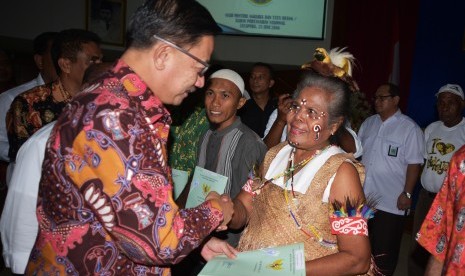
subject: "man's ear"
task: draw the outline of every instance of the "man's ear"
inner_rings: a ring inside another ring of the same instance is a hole
[[[273,79],[270,81],[269,88],[270,88],[274,86],[275,82]]]
[[[34,60],[34,61],[36,65],[39,70],[39,71],[43,70],[43,56],[41,55],[36,54],[33,56]]]
[[[169,46],[161,43],[154,45],[154,47],[152,53],[153,58],[156,69],[160,70],[164,69],[169,58],[171,49]]]
[[[394,96],[393,98],[397,106],[399,105],[400,100],[400,96]]]
[[[71,70],[71,60],[70,60],[66,58],[59,58],[58,60],[58,64],[60,68],[63,73],[67,73],[69,74]]]
[[[241,98],[239,100],[238,107],[237,105],[237,110],[241,108],[246,102],[247,101],[246,98],[245,99],[242,95]]]

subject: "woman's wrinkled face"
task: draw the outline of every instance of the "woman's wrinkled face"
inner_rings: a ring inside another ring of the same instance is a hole
[[[301,91],[297,98],[294,99],[290,107],[290,111],[287,115],[288,136],[288,140],[290,144],[302,149],[312,150],[313,149],[318,149],[328,144],[330,135],[335,132],[337,128],[336,123],[330,126],[328,125],[329,119],[328,109],[331,98],[330,94],[324,90],[316,87],[307,87]]]

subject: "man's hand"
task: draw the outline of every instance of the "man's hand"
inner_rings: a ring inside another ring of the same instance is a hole
[[[232,259],[236,258],[236,255],[238,252],[235,248],[230,245],[225,241],[214,237],[212,237],[209,241],[208,240],[202,248],[201,253],[201,254],[204,259],[208,261],[215,257],[219,255],[225,254],[228,258]]]
[[[221,207],[223,212],[223,221],[221,225],[222,226],[223,226],[227,225],[230,221],[234,212],[234,206],[233,202],[229,196],[227,195],[221,195],[221,196],[216,192],[212,191],[207,195],[206,200],[216,200]]]
[[[412,199],[408,198],[404,193],[401,193],[398,197],[397,204],[397,208],[400,210],[406,210],[410,208],[411,207]]]

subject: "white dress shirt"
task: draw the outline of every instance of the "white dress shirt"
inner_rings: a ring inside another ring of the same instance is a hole
[[[404,215],[404,210],[397,209],[397,199],[404,189],[406,180],[407,168],[408,164],[422,164],[424,160],[424,149],[425,142],[423,133],[419,126],[410,118],[398,111],[383,122],[378,114],[371,116],[364,121],[361,126],[358,135],[363,145],[364,151],[361,161],[365,167],[366,171],[366,175],[364,189],[365,195],[377,200],[377,209],[397,215]]]
[[[31,250],[35,242],[38,231],[38,222],[36,216],[36,209],[39,184],[41,176],[42,164],[47,141],[55,122],[52,122],[43,127],[31,136],[21,147],[17,154],[16,164],[11,181],[8,188],[8,192],[0,222],[0,231],[3,248],[3,256],[6,267],[9,267],[14,274],[24,274]]]
[[[36,78],[28,82],[10,89],[0,94],[0,159],[8,162],[9,160],[8,154],[9,146],[6,127],[6,115],[15,97],[22,93],[35,87],[44,84],[44,80],[42,78],[40,73]]]

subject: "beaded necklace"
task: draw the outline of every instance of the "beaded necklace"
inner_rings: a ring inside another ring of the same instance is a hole
[[[307,236],[312,239],[316,239],[322,246],[334,249],[336,248],[336,243],[325,239],[320,235],[316,228],[312,224],[308,225],[308,229],[311,231],[306,230],[299,221],[301,221],[293,211],[290,202],[287,190],[287,188],[290,179],[291,190],[292,196],[292,201],[296,204],[298,199],[295,197],[293,185],[294,179],[294,170],[290,170],[290,178],[285,182],[285,186],[283,190],[285,200],[291,217],[299,230]],[[319,155],[331,146],[331,144],[323,149],[315,152],[315,154],[310,157],[306,163],[307,163],[318,155]],[[294,156],[295,148],[294,148],[289,160],[291,169],[293,166],[294,160]]]
[[[282,172],[265,181],[260,184],[257,188],[253,189],[253,191],[259,190],[265,186],[266,184],[270,183],[274,180],[278,179],[282,177],[288,177],[289,175],[293,175],[294,171],[295,171],[303,167],[308,163],[317,155],[321,152],[318,149],[313,155],[308,158],[303,160],[296,165],[294,167],[293,163],[295,152],[295,147],[292,148],[291,154],[288,160],[290,163],[292,159],[292,165],[290,166]],[[294,191],[291,192],[294,194]]]

